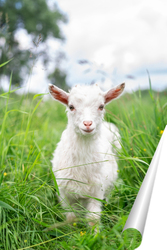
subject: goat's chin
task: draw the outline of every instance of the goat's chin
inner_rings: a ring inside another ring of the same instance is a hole
[[[95,128],[89,129],[89,130],[81,128],[80,129],[80,133],[85,136],[90,136],[95,134]]]
[[[75,133],[80,136],[83,136],[90,137],[95,134],[96,134],[97,130],[97,129],[98,128],[94,127],[90,129],[87,129],[81,126],[82,127],[78,126],[75,126],[74,129]]]

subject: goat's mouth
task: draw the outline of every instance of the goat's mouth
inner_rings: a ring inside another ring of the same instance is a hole
[[[83,129],[81,130],[87,133],[91,133],[94,129],[95,128],[91,129]]]

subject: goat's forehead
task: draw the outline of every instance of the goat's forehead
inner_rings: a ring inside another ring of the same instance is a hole
[[[100,89],[99,87],[91,86],[78,86],[73,88],[72,88],[70,92],[69,98],[69,102],[82,103],[89,104],[89,103],[91,104],[96,102],[100,102],[104,101],[104,97],[103,93]]]

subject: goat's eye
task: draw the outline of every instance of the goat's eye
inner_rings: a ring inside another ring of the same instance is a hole
[[[99,107],[99,111],[100,109],[101,111],[104,109],[104,105],[100,105]]]
[[[74,109],[75,109],[73,105],[70,105],[69,108],[72,112]]]

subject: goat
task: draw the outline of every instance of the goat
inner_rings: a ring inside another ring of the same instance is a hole
[[[120,136],[117,128],[114,124],[105,122],[103,120],[105,109],[104,111],[104,106],[117,97],[123,92],[125,86],[124,82],[116,87],[104,93],[97,85],[83,86],[78,85],[72,88],[70,92],[68,93],[57,87],[55,85],[49,84],[49,91],[52,97],[65,105],[67,109],[68,123],[67,127],[63,132],[61,138],[53,155],[54,155],[52,162],[53,171],[56,178],[60,194],[59,199],[64,209],[68,203],[71,207],[72,211],[66,213],[66,218],[68,222],[74,221],[76,217],[74,209],[78,203],[88,210],[87,217],[90,221],[89,224],[93,225],[100,219],[101,205],[100,200],[107,198],[107,195],[113,185],[113,183],[117,178],[117,172],[118,168],[116,160],[116,156],[113,145],[114,143],[116,147],[121,148],[119,141]]]

